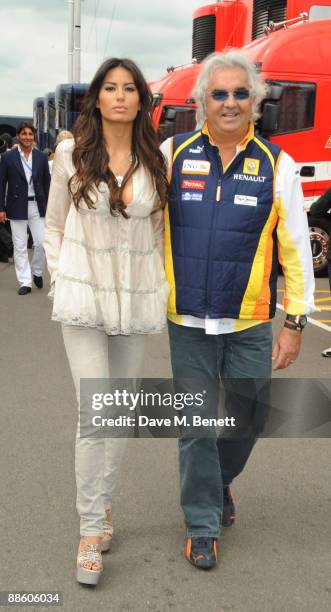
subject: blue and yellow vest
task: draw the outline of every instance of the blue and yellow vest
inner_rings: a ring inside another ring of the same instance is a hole
[[[275,180],[277,164],[281,151],[279,147],[254,134],[254,130],[251,125],[245,145],[224,172],[218,150],[210,141],[208,134],[200,131],[177,135],[173,138],[171,178],[169,195],[165,218],[165,260],[167,280],[170,286],[169,314],[187,314],[202,318],[230,318],[248,320],[267,320],[274,316],[276,305],[276,287],[278,267],[276,229],[278,216],[275,204]]]

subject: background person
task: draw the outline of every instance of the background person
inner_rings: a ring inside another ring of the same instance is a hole
[[[16,276],[20,287],[18,291],[18,295],[25,295],[31,292],[32,279],[37,288],[41,289],[43,285],[44,252],[43,248],[44,228],[44,221],[50,182],[50,177],[47,159],[44,154],[34,147],[35,128],[27,122],[21,122],[17,129],[18,147],[8,151],[1,157],[0,166],[0,221],[9,218],[14,248],[14,260]],[[34,251],[30,267],[27,246],[27,227],[30,228],[34,244]]]
[[[12,258],[13,256],[13,244],[12,240],[11,233],[7,228],[4,214],[0,214],[0,262],[5,263],[9,263],[9,257]]]
[[[9,222],[4,215],[1,215],[2,222],[0,224],[0,262],[4,263],[8,263],[9,259],[13,256],[13,247]],[[12,148],[13,138],[7,133],[3,133],[0,137],[0,162],[1,160],[1,156],[8,150]]]
[[[139,68],[129,59],[108,59],[98,70],[91,83],[75,127],[75,139],[66,139],[56,147],[46,222],[45,247],[54,296],[53,319],[62,322],[63,337],[78,399],[81,378],[134,378],[140,375],[144,357],[144,334],[160,332],[165,323],[168,290],[163,267],[163,210],[167,189],[167,170],[151,121],[152,95]],[[96,584],[102,571],[101,550],[108,551],[112,534],[111,511],[112,496],[126,440],[122,438],[100,439],[80,438],[78,424],[76,444],[77,509],[80,517],[81,538],[77,562],[77,578],[80,583]]]
[[[58,144],[64,140],[74,138],[73,134],[71,131],[65,130],[61,130],[57,136],[56,139],[55,143],[55,147],[57,147]]]
[[[240,51],[221,54],[212,54],[205,62],[193,93],[198,105],[197,116],[202,129],[170,138],[161,147],[168,159],[171,178],[165,228],[165,252],[166,272],[170,287],[168,311],[171,358],[174,377],[178,390],[189,392],[193,382],[210,387],[211,391],[202,407],[194,406],[183,411],[189,419],[194,413],[210,419],[217,416],[221,377],[225,390],[226,413],[236,418],[236,437],[230,433],[217,439],[212,429],[199,432],[201,437],[193,437],[192,430],[184,431],[179,442],[181,493],[181,503],[187,526],[187,559],[198,568],[210,568],[216,564],[220,525],[229,526],[234,522],[235,510],[230,488],[231,482],[243,469],[266,418],[272,357],[275,369],[284,368],[294,362],[298,355],[305,316],[313,307],[314,280],[308,227],[300,181],[294,161],[277,146],[256,135],[253,122],[257,115],[257,108],[266,91],[253,66]],[[272,348],[271,320],[275,315],[278,262],[277,251],[284,271],[286,321]]]
[[[324,194],[313,203],[310,209],[310,214],[314,216],[325,216],[331,208],[331,188],[329,188]],[[328,273],[329,279],[330,289],[331,291],[331,228],[329,234],[328,257]],[[331,346],[320,353],[325,357],[331,358]],[[331,216],[328,214],[330,221],[331,223]]]
[[[7,144],[5,140],[0,137],[0,158],[1,160],[1,155],[7,151]]]
[[[44,150],[43,148],[43,153],[47,156],[49,168],[50,174],[51,174],[53,162],[54,156],[53,150],[49,148],[45,148]]]
[[[0,158],[1,160],[1,155],[12,148],[13,144],[13,139],[10,134],[6,133],[2,133],[0,136]]]
[[[6,221],[5,220],[5,216],[0,214],[0,263],[8,263],[10,258],[13,256],[13,245],[10,231],[7,227]]]

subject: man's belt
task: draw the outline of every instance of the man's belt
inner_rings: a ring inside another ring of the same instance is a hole
[[[28,201],[36,201],[36,197],[34,196],[29,196],[28,199]]]

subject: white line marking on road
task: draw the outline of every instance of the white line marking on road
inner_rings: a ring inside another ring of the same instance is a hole
[[[307,317],[308,322],[322,329],[331,333],[331,327],[325,324],[310,317]],[[280,304],[277,303],[277,308],[283,311],[284,311],[284,307]]]
[[[315,303],[328,302],[330,301],[331,303],[331,297],[327,297],[325,298],[321,298],[315,299]]]

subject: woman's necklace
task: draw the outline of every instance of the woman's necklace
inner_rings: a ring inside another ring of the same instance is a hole
[[[123,177],[126,173],[132,162],[133,158],[131,151],[130,154],[117,161],[116,165],[112,165],[112,158],[109,153],[109,166],[115,177],[119,176]]]

